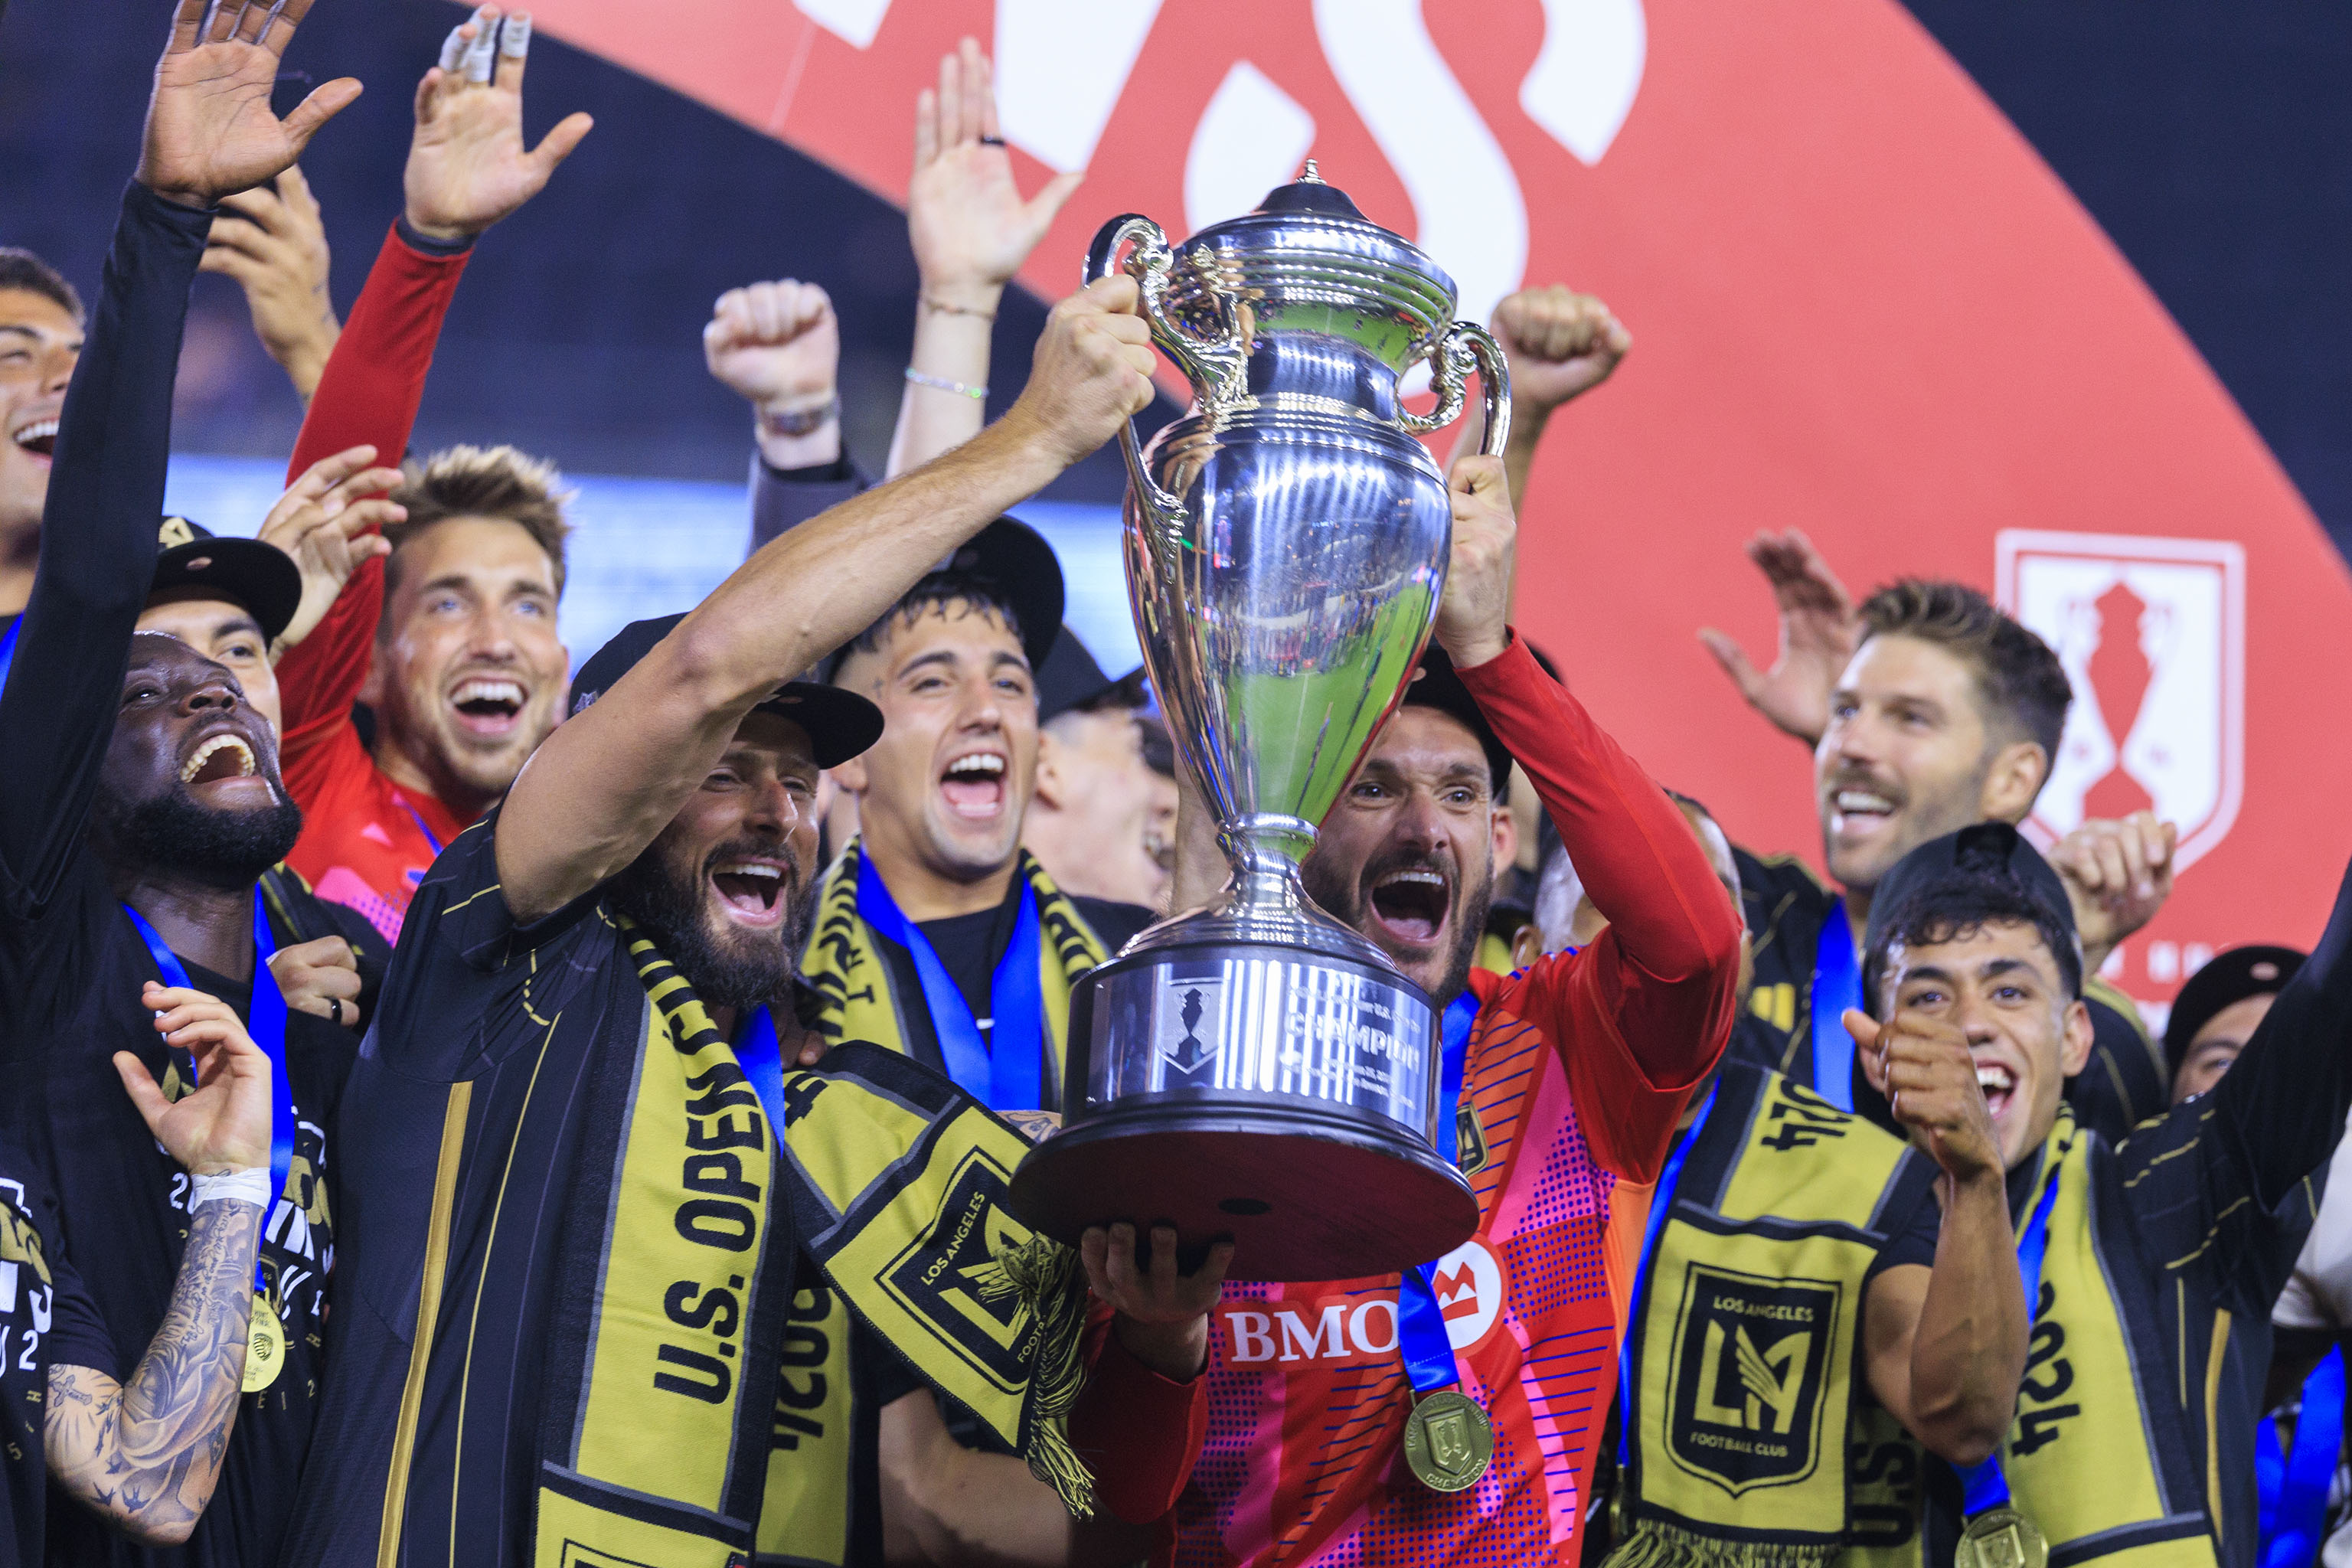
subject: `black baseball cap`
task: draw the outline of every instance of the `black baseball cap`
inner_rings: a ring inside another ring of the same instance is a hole
[[[2061,930],[2073,948],[2079,984],[2080,949],[2072,905],[2063,880],[2032,843],[2011,824],[1993,822],[1975,825],[1921,845],[1902,858],[1876,884],[1865,929],[1864,982],[1866,1000],[1876,989],[1875,959],[1908,902],[1939,884],[1958,878],[2008,879]]]
[[[1117,679],[1108,678],[1079,637],[1066,626],[1042,663],[1034,667],[1040,724],[1069,712],[1105,709],[1142,710],[1151,705],[1144,669],[1141,666]]]
[[[1416,674],[1406,686],[1400,706],[1432,707],[1457,720],[1471,731],[1489,763],[1492,788],[1498,798],[1507,787],[1514,759],[1496,736],[1444,648],[1433,640],[1425,649]]]
[[[241,605],[253,616],[266,639],[275,640],[293,619],[302,595],[300,570],[282,550],[257,540],[217,536],[186,518],[167,515],[160,521],[157,554],[149,595],[189,588]]]
[[[857,756],[870,747],[883,732],[884,718],[878,708],[866,699],[841,688],[808,681],[785,682],[755,708],[791,720],[809,735],[817,765],[829,768]],[[594,702],[686,617],[683,612],[626,625],[582,666],[572,681],[568,714],[575,716]]]
[[[2163,1043],[2170,1072],[2176,1077],[2198,1033],[2220,1012],[2247,998],[2278,993],[2291,981],[2308,955],[2295,949],[2273,945],[2247,945],[2225,951],[2200,967],[2175,996],[2167,1024]]]
[[[931,568],[930,575],[950,574],[971,580],[1011,608],[1020,624],[1024,652],[1034,673],[1043,668],[1062,637],[1066,589],[1057,557],[1049,542],[1032,528],[1010,517],[1000,517]],[[819,663],[823,679],[834,679],[849,649],[846,644]]]

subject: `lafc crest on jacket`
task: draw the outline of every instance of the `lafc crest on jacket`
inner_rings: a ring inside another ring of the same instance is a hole
[[[1633,1325],[1633,1463],[1622,1478],[1629,1531],[1611,1568],[1643,1568],[1730,1555],[1753,1565],[1822,1563],[1847,1542],[1857,1333],[1864,1282],[1882,1248],[1932,1197],[1935,1166],[1900,1142],[1776,1073],[1727,1063],[1713,1110],[1690,1153],[1651,1264],[1646,1294]]]

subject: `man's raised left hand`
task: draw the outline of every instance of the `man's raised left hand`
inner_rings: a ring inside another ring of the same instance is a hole
[[[525,149],[522,135],[522,87],[531,20],[526,12],[502,16],[498,7],[485,5],[449,35],[440,64],[426,72],[416,91],[415,132],[404,178],[409,227],[428,238],[450,243],[476,237],[534,197],[593,126],[590,115],[575,111],[558,123],[534,149]]]

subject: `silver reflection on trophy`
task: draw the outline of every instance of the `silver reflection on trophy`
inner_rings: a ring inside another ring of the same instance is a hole
[[[1194,405],[1142,447],[1127,430],[1126,567],[1139,639],[1175,743],[1213,814],[1234,875],[1220,902],[1151,928],[1080,984],[1073,999],[1067,1126],[1028,1156],[1013,1182],[1014,1201],[1034,1222],[1062,1236],[1177,1190],[1192,1196],[1172,1219],[1188,1245],[1232,1234],[1237,1279],[1344,1279],[1429,1261],[1468,1237],[1476,1214],[1466,1183],[1432,1149],[1440,1077],[1438,1024],[1430,1001],[1374,944],[1319,910],[1304,891],[1297,867],[1413,673],[1433,625],[1448,561],[1452,510],[1444,479],[1417,437],[1455,420],[1474,366],[1485,391],[1486,452],[1500,451],[1509,425],[1503,355],[1483,328],[1454,319],[1455,287],[1426,255],[1360,214],[1309,164],[1255,210],[1173,247],[1148,217],[1118,217],[1098,233],[1087,262],[1089,282],[1120,266],[1138,279],[1155,341],[1193,384]],[[1439,403],[1427,416],[1405,410],[1400,384],[1425,363]]]

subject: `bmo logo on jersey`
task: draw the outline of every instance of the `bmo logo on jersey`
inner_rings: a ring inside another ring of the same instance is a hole
[[[1311,1302],[1235,1301],[1220,1309],[1225,1361],[1230,1365],[1340,1364],[1389,1359],[1400,1351],[1398,1310],[1394,1294],[1384,1290],[1318,1297]],[[1440,1260],[1431,1272],[1435,1297],[1451,1346],[1458,1352],[1472,1348],[1492,1332],[1501,1315],[1506,1280],[1498,1258],[1482,1241],[1475,1238]]]
[[[2000,605],[2050,644],[2067,671],[2074,694],[2051,773],[2030,820],[2046,845],[2087,819],[2121,817],[2146,808],[2181,827],[2175,865],[2184,868],[2221,841],[2239,813],[2244,769],[2245,555],[2236,542],[2008,530],[1997,539],[1997,593]]]

